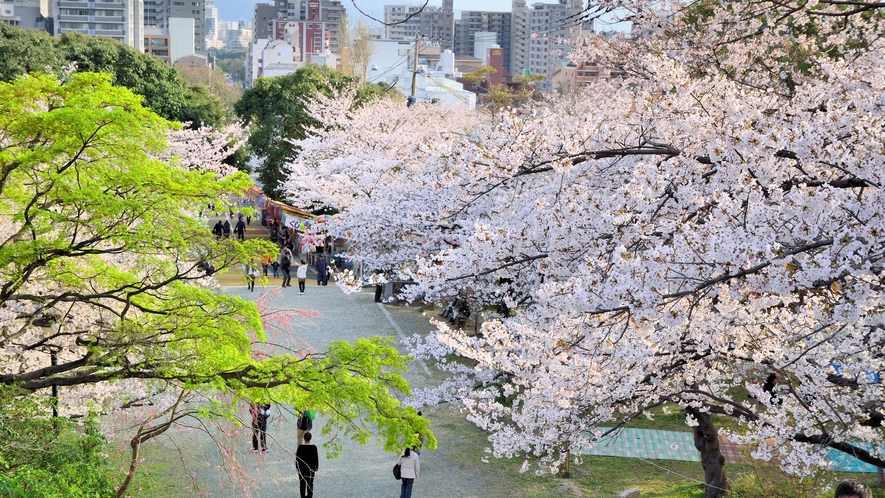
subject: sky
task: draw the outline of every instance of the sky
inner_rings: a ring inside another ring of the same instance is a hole
[[[221,20],[230,21],[251,20],[254,12],[254,4],[259,3],[267,3],[272,4],[274,0],[265,0],[261,2],[254,0],[214,0]],[[405,0],[340,0],[347,11],[348,20],[352,22],[363,17],[354,6],[354,1],[360,9],[377,18],[383,18],[383,5],[401,5],[405,4],[420,5],[424,3]],[[454,10],[474,10],[510,12],[512,0],[454,0]],[[428,6],[442,6],[442,0],[430,0]],[[545,2],[553,3],[553,0],[541,0]],[[368,24],[374,24],[366,19]]]

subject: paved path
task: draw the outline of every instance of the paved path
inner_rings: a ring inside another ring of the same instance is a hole
[[[268,454],[252,454],[249,429],[245,427],[232,450],[238,465],[235,474],[246,476],[245,480],[233,483],[223,468],[218,447],[206,434],[198,431],[170,434],[174,441],[160,443],[169,448],[184,448],[201,491],[214,498],[249,496],[269,498],[298,497],[298,480],[293,463],[296,444],[295,418],[289,406],[274,405],[275,415],[269,423]],[[401,334],[427,333],[432,327],[415,307],[381,306],[373,302],[373,294],[370,290],[346,296],[335,285],[324,287],[310,286],[304,295],[299,295],[296,287],[277,290],[279,307],[296,308],[319,311],[322,317],[293,321],[291,332],[284,334],[293,345],[297,339],[305,341],[321,351],[336,339],[350,340],[371,335],[391,336],[398,340]],[[373,442],[363,446],[346,439],[340,460],[325,460],[322,445],[327,438],[314,431],[320,447],[320,470],[316,479],[316,498],[396,497],[399,493],[399,482],[393,479],[391,470],[396,458]],[[422,473],[415,485],[414,496],[423,498],[507,496],[506,492],[496,488],[484,475],[462,467],[457,459],[460,436],[434,426],[440,441],[440,450],[422,452]],[[418,362],[413,362],[407,377],[413,387],[430,384],[429,371]],[[257,287],[253,294],[244,287],[228,287],[223,290],[252,300],[268,290]],[[323,420],[321,414],[315,422],[315,428],[321,427]],[[249,420],[244,403],[240,415]],[[244,481],[248,487],[248,496],[242,493]],[[434,414],[424,413],[433,425]],[[280,335],[273,340],[287,340]]]

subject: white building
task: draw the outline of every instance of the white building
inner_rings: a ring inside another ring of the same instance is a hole
[[[88,1],[54,0],[53,9],[56,27],[55,34],[61,34],[65,32],[77,32],[90,36],[103,36],[112,38],[122,43],[133,47],[142,52],[144,51],[143,29],[144,23],[144,5],[143,0],[122,0]]]
[[[448,77],[456,76],[454,65],[454,54],[449,50],[440,55],[440,65],[430,67],[419,57],[416,98],[420,102],[437,102],[447,105],[464,106],[471,109],[475,107],[477,97],[474,93],[464,90],[463,85]],[[414,61],[414,42],[391,40],[376,40],[374,53],[369,63],[368,83],[382,82],[395,87],[405,96],[410,96]]]

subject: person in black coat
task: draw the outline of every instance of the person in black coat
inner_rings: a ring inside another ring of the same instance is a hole
[[[212,233],[215,235],[216,239],[220,239],[223,235],[223,228],[222,223],[221,221],[217,221],[212,230]]]
[[[229,238],[231,234],[231,226],[229,221],[225,219],[223,226],[224,239],[225,238]]]
[[[296,461],[299,478],[299,486],[301,498],[313,498],[314,477],[318,469],[319,461],[317,447],[311,442],[312,438],[311,432],[305,432],[304,437],[305,443],[298,446],[296,452]]]
[[[240,218],[237,223],[235,227],[235,231],[237,240],[244,241],[244,235],[246,226],[242,218]]]

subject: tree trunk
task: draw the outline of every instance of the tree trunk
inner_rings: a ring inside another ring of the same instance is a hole
[[[725,460],[720,450],[718,436],[718,431],[712,420],[712,415],[708,412],[702,412],[697,409],[688,407],[685,411],[697,421],[697,425],[692,428],[695,447],[700,452],[700,456],[705,475],[705,491],[704,498],[718,498],[728,495],[729,489],[726,473],[724,468]]]
[[[885,472],[882,467],[878,467],[877,470],[878,477],[877,480],[877,487],[881,488],[885,488]]]

